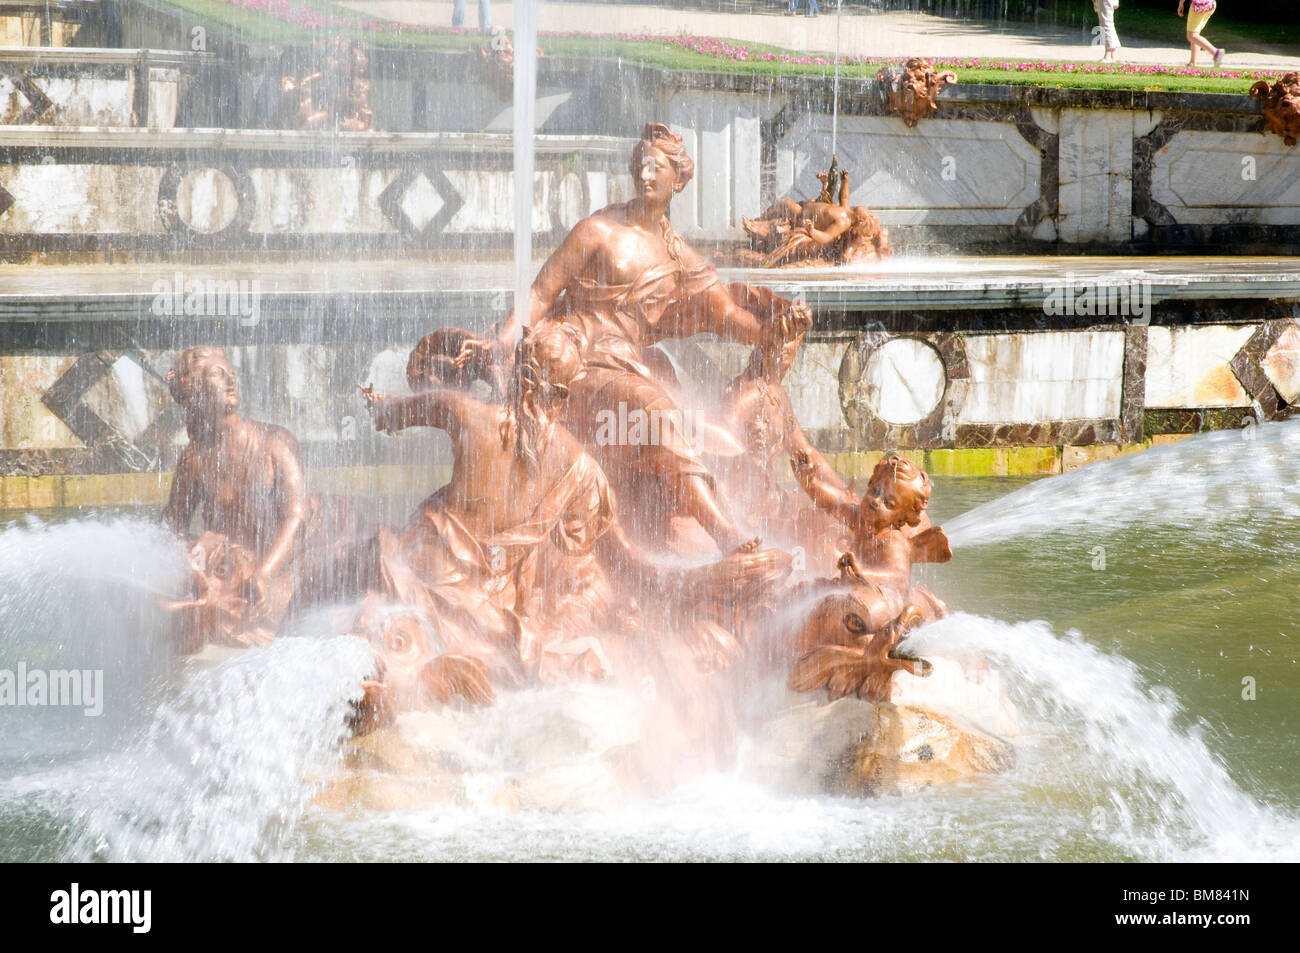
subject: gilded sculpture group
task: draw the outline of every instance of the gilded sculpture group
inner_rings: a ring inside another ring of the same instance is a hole
[[[342,500],[308,495],[294,437],[285,429],[241,417],[235,371],[218,348],[184,350],[168,380],[185,413],[189,442],[179,459],[164,520],[181,535],[201,507],[205,530],[190,551],[197,597],[174,606],[182,650],[196,651],[209,641],[246,646],[270,641],[296,607],[353,596],[359,608],[350,631],[370,642],[376,663],[358,708],[357,732],[380,726],[399,712],[457,699],[489,705],[498,690],[577,680],[635,680],[645,676],[704,679],[747,658],[785,671],[791,689],[886,701],[895,670],[927,675],[929,665],[897,648],[905,632],[946,612],[942,602],[909,580],[912,563],[950,559],[946,537],[925,515],[932,487],[928,476],[905,456],[888,456],[877,465],[860,500],[803,434],[782,383],[812,322],[808,307],[743,284],[728,285],[669,226],[667,207],[694,172],[680,139],[662,124],[649,124],[630,158],[637,197],[601,210],[577,224],[535,277],[525,316],[512,313],[486,337],[446,328],[422,339],[409,355],[407,396],[361,393],[380,432],[433,426],[449,433],[455,456],[450,481],[420,505],[405,528],[365,530]],[[753,347],[748,364],[689,434],[682,425],[683,397],[672,363],[656,342],[702,332]],[[659,419],[656,440],[597,440],[597,418],[621,406]]]

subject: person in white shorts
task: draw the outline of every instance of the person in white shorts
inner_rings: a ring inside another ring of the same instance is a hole
[[[1119,5],[1118,0],[1093,0],[1094,8],[1098,16],[1100,25],[1100,38],[1104,45],[1102,61],[1114,61],[1116,52],[1121,46],[1115,25],[1114,18],[1115,11]]]

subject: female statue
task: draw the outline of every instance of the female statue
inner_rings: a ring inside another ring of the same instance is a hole
[[[562,421],[600,463],[619,493],[624,519],[645,538],[666,541],[673,517],[693,516],[725,554],[746,543],[718,498],[714,479],[702,463],[677,398],[661,352],[649,350],[658,340],[707,333],[762,347],[779,347],[812,324],[808,307],[781,301],[772,314],[754,314],[737,305],[712,268],[673,231],[666,215],[672,198],[688,183],[695,169],[680,139],[663,124],[650,123],[634,149],[630,167],[638,194],[631,201],[606,207],[578,223],[544,265],[531,286],[528,321],[537,328],[560,324],[578,341],[586,373],[572,385]],[[459,360],[468,364],[489,350],[495,362],[506,361],[517,335],[518,316],[512,312],[489,341],[468,340]],[[633,421],[656,420],[656,427],[619,428],[613,440],[607,423],[611,415]]]

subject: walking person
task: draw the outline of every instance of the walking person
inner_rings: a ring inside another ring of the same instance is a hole
[[[1189,66],[1195,67],[1198,47],[1212,54],[1214,66],[1219,66],[1226,51],[1211,44],[1200,35],[1202,30],[1216,9],[1216,0],[1190,0],[1191,8],[1187,14],[1186,36],[1189,44],[1190,52]],[[1183,17],[1186,0],[1179,0],[1178,16]]]
[[[490,0],[478,0],[478,10],[479,28],[483,30],[491,30]],[[453,28],[460,28],[464,26],[466,11],[466,0],[454,0],[452,23]]]
[[[1116,53],[1121,47],[1115,24],[1115,11],[1119,5],[1119,0],[1093,0],[1094,9],[1098,16],[1099,20],[1100,37],[1104,45],[1102,62],[1110,61],[1114,62]]]
[[[817,0],[809,0],[809,7],[807,16],[818,16],[820,12],[818,5]],[[788,15],[797,15],[800,0],[790,0]]]

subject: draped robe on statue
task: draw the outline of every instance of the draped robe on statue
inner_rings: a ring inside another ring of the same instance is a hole
[[[442,489],[422,504],[411,524],[399,534],[383,528],[377,537],[379,578],[384,592],[418,611],[435,632],[442,652],[480,658],[495,679],[518,685],[535,678],[602,677],[607,663],[595,640],[573,647],[557,644],[573,638],[576,624],[593,637],[605,613],[608,586],[593,549],[614,520],[614,504],[606,478],[592,457],[582,454],[541,498],[528,517],[512,527],[478,539],[446,504]]]
[[[641,530],[663,524],[673,514],[666,496],[673,488],[667,482],[692,474],[713,482],[697,451],[694,434],[669,387],[675,386],[670,366],[657,374],[651,366],[655,353],[646,350],[659,340],[676,335],[673,322],[681,308],[721,282],[716,271],[677,237],[665,220],[663,227],[670,257],[647,267],[630,283],[606,284],[584,275],[572,279],[543,321],[561,323],[574,334],[585,361],[586,374],[572,384],[564,413],[564,424],[599,462],[618,490],[622,522]]]

